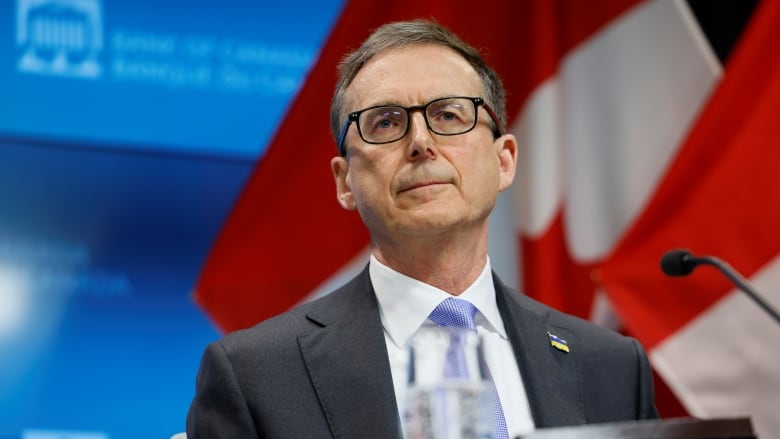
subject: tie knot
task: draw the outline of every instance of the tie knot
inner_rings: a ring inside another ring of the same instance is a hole
[[[476,324],[474,318],[477,311],[476,307],[471,303],[465,300],[454,298],[448,298],[442,302],[433,310],[429,316],[430,320],[442,327],[466,329],[472,331],[476,331]]]

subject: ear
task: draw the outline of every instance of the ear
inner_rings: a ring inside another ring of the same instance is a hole
[[[356,207],[349,180],[349,162],[343,157],[338,156],[331,159],[331,169],[334,179],[336,187],[336,194],[340,205],[347,210],[355,210]]]
[[[503,191],[511,185],[514,179],[516,168],[517,153],[518,148],[515,136],[511,134],[504,134],[495,141],[499,164],[499,191]]]

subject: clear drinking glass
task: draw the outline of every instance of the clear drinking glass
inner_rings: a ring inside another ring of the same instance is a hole
[[[435,326],[424,326],[413,336],[409,346],[409,364],[403,424],[405,439],[492,439],[494,425],[491,386],[483,353],[481,337],[475,332]],[[454,344],[462,346],[463,355],[460,359],[457,376],[452,376],[452,360],[448,366],[448,351]]]

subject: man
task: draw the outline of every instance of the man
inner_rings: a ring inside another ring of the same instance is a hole
[[[475,328],[484,337],[485,357],[502,412],[503,437],[512,437],[536,428],[656,417],[650,369],[644,352],[637,342],[544,306],[505,286],[491,271],[487,253],[488,218],[499,192],[509,187],[514,178],[517,146],[514,136],[503,133],[505,124],[504,92],[498,75],[484,63],[477,51],[434,22],[418,21],[388,24],[376,30],[362,46],[343,60],[330,116],[340,155],[331,160],[338,202],[346,209],[358,211],[372,238],[370,264],[360,275],[329,295],[210,345],[204,355],[187,424],[189,438],[399,438],[408,361],[407,345],[419,328],[432,324],[432,313],[448,298],[459,297],[476,307]]]

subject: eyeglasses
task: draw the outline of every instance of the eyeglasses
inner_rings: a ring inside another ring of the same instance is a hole
[[[493,133],[495,137],[500,136],[498,119],[495,113],[481,97],[446,97],[433,100],[426,104],[407,107],[386,105],[371,107],[350,113],[338,139],[338,146],[339,152],[343,157],[346,153],[344,143],[349,126],[352,122],[356,122],[359,135],[364,142],[371,144],[383,144],[398,141],[407,134],[411,121],[411,114],[416,111],[421,111],[428,129],[435,134],[449,136],[464,134],[474,129],[478,120],[477,113],[478,107],[482,106],[487,111],[493,122]]]

